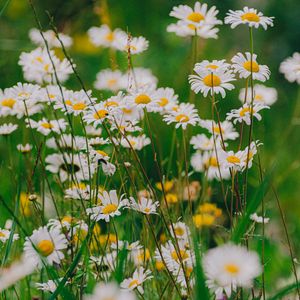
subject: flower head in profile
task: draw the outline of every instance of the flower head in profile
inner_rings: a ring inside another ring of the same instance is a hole
[[[255,54],[251,55],[251,53],[247,52],[246,52],[244,56],[241,52],[236,55],[231,59],[233,68],[236,73],[239,73],[240,78],[247,78],[251,76],[251,74],[254,80],[258,80],[263,82],[269,79],[270,75],[270,71],[268,67],[269,66],[258,64],[257,59],[257,55]]]
[[[195,108],[194,104],[188,103],[180,103],[179,105],[174,107],[171,109],[164,115],[163,120],[168,124],[175,123],[175,128],[183,127],[182,128],[182,129],[186,129],[188,124],[194,126],[198,123],[200,119],[198,115],[197,109]]]
[[[290,82],[298,82],[296,83],[300,84],[300,53],[296,52],[295,52],[292,57],[289,57],[284,60],[280,65],[279,71],[284,74],[285,78]]]
[[[96,82],[94,83],[94,87],[99,90],[109,90],[113,92],[115,92],[126,88],[127,82],[126,74],[125,76],[121,71],[117,70],[105,69],[100,71],[97,75]]]
[[[12,235],[12,241],[15,241],[19,239],[19,235],[17,234],[12,234],[10,230],[6,229],[1,229],[0,227],[0,242],[4,243],[8,240],[9,240],[11,233]]]
[[[60,134],[60,133],[64,132],[68,124],[63,118],[55,120],[48,120],[45,118],[40,119],[42,120],[36,121],[35,121],[31,119],[27,119],[27,127],[34,128],[39,132],[45,136],[49,135],[51,132],[54,133]]]
[[[226,17],[225,18],[225,24],[231,24],[231,28],[234,28],[241,24],[245,24],[251,27],[257,28],[261,26],[266,30],[268,26],[273,26],[273,21],[274,17],[267,17],[265,16],[260,12],[253,8],[244,7],[243,10],[236,10],[238,11],[229,10]]]
[[[250,288],[252,285],[255,278],[261,274],[262,270],[258,255],[255,252],[247,250],[247,248],[229,243],[210,250],[203,256],[203,266],[205,274],[207,278],[207,286],[214,291],[218,299],[225,292],[228,297],[230,297],[232,292],[236,291],[237,287]]]
[[[53,265],[53,263],[59,264],[64,257],[63,250],[67,248],[68,242],[64,234],[61,233],[59,229],[55,228],[48,229],[47,227],[41,227],[38,229],[33,231],[33,233],[30,237],[26,237],[24,245],[25,258],[32,259],[34,260],[34,264],[39,267],[42,267],[43,261],[48,264]]]
[[[108,192],[104,191],[100,196],[99,194],[100,204],[97,206],[95,206],[91,208],[87,208],[86,211],[88,215],[90,215],[93,220],[97,221],[102,220],[106,220],[104,221],[109,222],[110,218],[121,215],[120,209],[126,205],[126,200],[121,199],[125,196],[123,195],[119,198],[115,189]]]
[[[114,47],[119,50],[122,51],[128,52],[133,55],[135,54],[139,54],[147,50],[149,45],[149,41],[145,38],[141,36],[137,37],[132,37],[126,33],[124,32],[119,32],[116,34],[116,38],[114,42]]]
[[[147,215],[154,214],[156,214],[157,207],[159,206],[159,202],[157,201],[153,202],[153,200],[149,198],[142,197],[137,200],[137,201],[132,197],[131,197],[128,199],[127,208],[129,208]]]
[[[208,93],[213,94],[221,94],[223,99],[226,95],[225,90],[230,90],[234,89],[234,85],[229,82],[235,81],[234,75],[231,70],[225,70],[221,68],[217,68],[213,73],[209,68],[203,69],[205,68],[200,68],[196,66],[194,70],[197,75],[189,75],[189,82],[191,85],[191,89],[196,93],[200,92],[206,97]]]
[[[18,125],[16,124],[8,123],[8,124],[5,123],[0,126],[0,135],[9,135],[15,131],[16,129],[17,131]]]

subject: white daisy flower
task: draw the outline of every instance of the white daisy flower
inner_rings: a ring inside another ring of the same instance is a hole
[[[153,214],[157,214],[157,212],[156,211],[159,205],[159,202],[157,201],[153,202],[153,200],[149,198],[142,197],[137,200],[139,201],[136,201],[133,197],[129,197],[129,199],[126,208],[129,208],[147,215]]]
[[[214,25],[222,24],[222,21],[218,20],[216,17],[217,13],[218,15],[218,9],[217,11],[215,6],[214,6],[209,9],[206,3],[201,4],[201,3],[197,1],[194,5],[194,8],[192,8],[187,5],[180,5],[177,7],[173,7],[172,11],[170,12],[170,16],[172,16],[176,18],[184,21],[188,24],[196,26],[205,25],[205,24],[213,26]]]
[[[68,199],[85,200],[89,200],[91,197],[91,193],[96,195],[96,191],[92,191],[90,186],[80,183],[81,184],[77,184],[65,190],[65,198]],[[93,199],[93,196],[92,197]]]
[[[51,280],[46,281],[48,282],[42,283],[37,283],[35,284],[38,290],[46,291],[52,293],[56,290],[59,284],[59,283],[62,279],[63,278],[59,278],[59,279],[55,281]]]
[[[106,107],[104,102],[101,102],[89,108],[85,113],[83,117],[84,121],[88,124],[93,124],[94,128],[97,128],[97,126],[102,124],[105,120],[108,120],[112,118],[110,114],[110,112],[108,108]]]
[[[258,80],[263,82],[269,79],[271,73],[267,65],[259,65],[257,62],[257,55],[255,54],[251,55],[251,53],[247,52],[246,51],[245,56],[241,53],[239,53],[236,55],[231,59],[234,72],[239,73],[240,78],[247,78],[251,76],[251,73],[254,80]]]
[[[84,295],[83,299],[86,300],[109,300],[107,299],[116,300],[135,300],[137,299],[133,293],[129,291],[125,291],[120,289],[115,283],[98,283],[94,289],[93,294],[89,295]]]
[[[52,120],[47,120],[45,117],[37,122],[31,119],[26,119],[27,127],[29,127],[37,129],[37,131],[46,136],[50,134],[52,132],[59,134],[65,131],[68,124],[64,119]]]
[[[26,237],[24,248],[25,258],[34,259],[34,265],[35,265],[41,268],[43,265],[43,261],[48,263],[49,265],[53,265],[53,263],[59,264],[64,257],[63,250],[67,248],[68,242],[65,236],[58,229],[54,228],[48,230],[47,227],[41,227],[38,229],[33,231],[33,233],[30,237]]]
[[[1,229],[0,227],[0,240],[3,244],[4,243],[10,238],[11,232],[12,231],[5,229]],[[17,234],[13,234],[12,239],[12,241],[15,241],[19,239],[19,235]]]
[[[87,134],[87,135],[92,136],[100,136],[102,134],[102,130],[101,128],[97,128],[97,129],[92,126],[85,126],[85,130]]]
[[[113,46],[117,49],[121,51],[130,52],[132,55],[141,53],[148,49],[149,43],[150,42],[143,37],[142,36],[138,37],[132,37],[127,35],[127,33],[123,32],[118,32],[116,35],[115,41],[113,42]]]
[[[130,71],[126,74],[127,80],[127,89],[130,90],[133,86],[137,89],[141,88],[145,86],[153,86],[154,90],[155,89],[158,81],[157,77],[155,77],[150,69],[143,68],[139,67],[135,67]]]
[[[142,286],[145,281],[150,279],[154,277],[150,275],[151,273],[151,271],[150,270],[146,270],[142,267],[138,267],[133,274],[133,276],[122,281],[121,285],[120,285],[122,289],[128,290],[130,291],[136,289],[137,289],[139,293],[143,294],[144,292],[144,290]]]
[[[117,34],[118,33],[123,32],[119,29],[111,30],[108,25],[104,24],[99,27],[92,27],[88,30],[88,34],[90,41],[91,39],[92,44],[98,47],[100,46],[103,47],[110,47],[114,48],[113,44],[115,43]]]
[[[92,138],[88,140],[88,142],[91,147],[95,147],[100,146],[107,145],[111,143],[109,139],[108,138],[96,137],[97,138]]]
[[[183,240],[187,244],[189,243],[190,231],[188,227],[185,223],[181,222],[175,222],[177,223],[173,223],[174,232],[173,233],[172,226],[169,226],[169,229],[172,236],[174,239],[176,235],[176,238],[179,240]]]
[[[240,151],[236,152],[232,151],[225,151],[221,149],[218,153],[218,157],[220,165],[225,169],[231,169],[237,171],[241,171],[245,168],[246,164],[244,157],[245,153],[244,151]]]
[[[99,90],[109,90],[115,92],[126,88],[127,84],[127,80],[126,75],[122,74],[122,72],[118,70],[105,69],[96,74],[96,80],[94,84],[94,87]]]
[[[18,144],[17,146],[17,150],[21,152],[22,153],[27,153],[31,151],[32,149],[32,145],[31,145],[27,143],[28,144],[22,145],[24,144]]]
[[[141,132],[142,130],[143,129],[139,126],[138,125],[139,121],[134,120],[134,121],[129,120],[124,117],[123,119],[123,114],[121,115],[115,115],[119,117],[113,119],[111,126],[111,130],[117,130],[123,133],[124,134],[130,132]],[[128,116],[129,115],[125,116],[128,117]],[[123,107],[122,110],[123,112]]]
[[[192,137],[190,141],[190,144],[194,146],[192,147],[196,150],[209,151],[211,151],[215,149],[215,145],[214,138],[212,135],[210,138],[208,137],[204,134],[199,134],[197,135]],[[216,143],[217,148],[220,148],[220,140],[221,139],[217,138]]]
[[[267,218],[262,216],[258,216],[257,213],[253,213],[255,214],[251,214],[250,217],[251,220],[257,223],[263,223],[265,224],[269,223],[270,219],[271,218]]]
[[[250,147],[247,146],[244,150],[243,153],[243,160],[245,164],[245,167],[251,168],[252,167],[253,159],[255,155],[257,152],[257,147],[261,146],[263,144],[258,141],[253,141],[250,143]],[[247,162],[248,160],[248,164]]]
[[[233,119],[233,123],[236,124],[238,121],[239,123],[244,122],[248,125],[252,124],[251,123],[252,118],[256,118],[259,122],[262,118],[261,116],[258,112],[263,109],[269,109],[269,106],[261,105],[260,103],[256,103],[251,106],[251,104],[247,103],[246,102],[243,106],[238,109],[234,109],[230,111],[230,112],[226,114],[226,120],[230,120],[229,121]]]
[[[254,98],[253,103],[259,103],[263,105],[271,106],[273,104],[277,101],[278,95],[277,91],[275,88],[267,87],[261,84],[255,84],[253,88],[254,91],[253,96]],[[239,100],[243,103],[248,102],[246,103],[251,103],[252,101],[251,89],[249,87],[247,90],[247,94],[245,88],[244,88],[240,90],[239,96]],[[299,66],[300,68],[300,63]]]
[[[18,125],[16,124],[8,123],[7,125],[6,123],[1,125],[0,126],[0,135],[9,135],[15,131],[16,129],[17,131]]]
[[[195,93],[199,93],[199,92],[203,93],[205,98],[208,94],[208,93],[221,94],[222,98],[226,96],[225,89],[230,90],[234,89],[234,85],[230,83],[230,82],[235,80],[234,75],[231,70],[226,71],[222,69],[218,70],[213,73],[208,70],[200,70],[196,68],[194,70],[198,75],[189,75],[189,83],[191,84],[191,88]]]
[[[92,217],[90,218],[96,221],[103,220],[104,220],[109,223],[110,218],[121,215],[120,209],[126,204],[126,200],[121,200],[124,196],[123,194],[120,198],[120,199],[118,198],[116,190],[112,190],[108,193],[107,191],[103,191],[102,195],[99,195],[99,199],[101,200],[101,204],[100,205],[89,208],[86,209],[86,213]]]
[[[200,172],[205,174],[206,178],[210,181],[214,179],[219,180],[224,179],[222,180],[226,180],[230,178],[230,173],[229,169],[224,168],[222,164],[221,166],[219,155],[219,150],[218,153],[218,157],[215,152],[210,153],[212,152],[205,151],[204,153],[200,153],[198,152],[194,153],[191,157],[191,165],[196,172]]]
[[[46,82],[47,83],[51,83],[56,81],[56,75],[61,83],[62,82],[66,81],[71,73],[73,72],[72,68],[68,60],[64,58],[61,62],[55,55],[54,51],[50,50],[51,60],[46,48],[40,47],[28,53],[24,52],[21,53],[19,61],[19,65],[22,66],[23,71],[25,79],[29,81],[34,81],[41,84]],[[55,71],[54,73],[53,63],[55,67]]]
[[[4,116],[13,115],[15,114],[15,112],[14,108],[17,101],[17,100],[11,92],[11,90],[9,89],[5,89],[4,91],[0,90],[0,116]]]
[[[59,102],[62,102],[62,92],[63,94],[67,91],[66,90],[63,86],[61,91],[60,87],[57,85],[47,85],[46,87],[41,89],[40,97],[41,101],[41,102],[45,102],[48,104]]]
[[[137,151],[138,151],[142,150],[145,146],[149,145],[151,142],[150,138],[146,137],[146,136],[144,133],[143,135],[137,136],[127,135],[126,138],[124,137],[121,138],[120,143],[122,147],[127,148],[132,148]],[[115,142],[118,143],[117,139]]]
[[[279,71],[284,74],[285,78],[290,82],[298,82],[296,83],[300,84],[300,53],[296,52],[295,52],[292,57],[289,57],[283,61],[280,65]]]
[[[110,176],[114,175],[114,174],[116,170],[116,166],[113,164],[109,162],[102,162],[101,164],[102,170],[106,176]]]
[[[231,65],[228,62],[227,64],[225,59],[222,60],[211,60],[213,61],[204,60],[200,63],[196,63],[194,67],[194,71],[199,74],[200,74],[203,72],[209,71],[210,73],[214,73],[220,70],[225,70],[225,71],[229,69]]]
[[[231,28],[234,28],[241,24],[246,24],[250,27],[259,28],[257,27],[261,26],[266,30],[268,26],[273,26],[273,21],[274,17],[267,17],[265,16],[260,12],[253,8],[244,7],[243,10],[236,10],[238,11],[229,10],[226,17],[225,18],[225,24],[231,24]]]
[[[170,88],[166,87],[168,88],[158,88],[156,91],[156,96],[158,105],[164,110],[162,111],[167,111],[174,107],[178,105],[178,95],[176,95],[174,89]]]
[[[60,149],[64,151],[70,151],[75,150],[73,151],[85,150],[86,148],[86,141],[84,137],[80,136],[73,136],[70,134],[61,134],[57,139],[53,138],[49,138],[46,142],[46,146],[49,148],[54,149]]]
[[[234,140],[239,137],[239,133],[237,132],[236,131],[232,123],[228,121],[224,121],[219,124],[217,123],[213,120],[200,120],[200,126],[206,129],[216,138],[220,138],[222,134],[222,138],[225,142],[225,140]]]
[[[72,46],[73,42],[72,38],[71,37],[67,35],[62,33],[58,33],[59,40],[57,37],[56,38],[56,34],[53,30],[49,30],[42,33],[44,37],[47,42],[49,48],[62,48],[59,38],[63,44],[65,48],[68,48]],[[32,42],[38,46],[44,47],[45,46],[45,42],[40,31],[41,30],[39,30],[35,28],[31,28],[29,32],[29,37]]]
[[[180,103],[178,106],[168,111],[163,117],[163,119],[167,124],[176,123],[175,128],[179,128],[181,126],[185,130],[188,124],[194,126],[198,123],[200,119],[198,115],[197,109],[195,108],[194,104],[186,103]]]
[[[208,287],[211,284],[220,288],[225,292],[229,298],[231,295],[232,291],[236,291],[237,287],[242,287],[247,288],[251,287],[254,279],[261,274],[262,270],[258,255],[254,251],[249,251],[244,247],[231,244],[226,244],[210,250],[203,256],[203,266],[205,274],[208,280]]]
[[[89,180],[89,174],[93,175],[96,169],[96,165],[92,161],[88,162],[87,156],[82,153],[69,154],[67,153],[62,154],[60,153],[54,153],[56,154],[51,154],[47,156],[45,160],[46,164],[46,170],[54,174],[58,174],[59,177],[62,182],[69,180],[71,181],[73,177],[78,181]],[[90,168],[90,173],[89,171]]]

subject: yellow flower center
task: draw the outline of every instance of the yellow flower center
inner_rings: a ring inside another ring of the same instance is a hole
[[[201,13],[197,12],[192,12],[192,13],[188,15],[187,19],[190,21],[197,23],[199,23],[199,22],[204,20],[205,18]]]
[[[176,236],[183,236],[185,232],[185,230],[181,227],[176,227],[174,231],[175,231]]]
[[[206,66],[207,70],[208,68],[216,70],[218,67],[219,66],[212,64],[210,64]]]
[[[37,59],[36,60],[41,63],[43,62],[43,58],[39,56],[35,58]]]
[[[0,232],[0,237],[5,237],[6,235],[2,232]]]
[[[54,127],[53,126],[51,123],[45,122],[46,123],[41,123],[41,126],[46,129],[50,129]]]
[[[65,100],[65,104],[68,105],[72,105],[72,101],[70,100]]]
[[[235,155],[231,155],[226,158],[226,159],[229,163],[236,164],[240,163],[240,159],[236,156]]]
[[[41,255],[47,257],[45,256],[49,256],[52,252],[53,254],[54,249],[54,245],[52,241],[48,240],[42,240],[37,244],[37,248]]]
[[[136,279],[135,279],[131,281],[129,285],[129,289],[130,288],[134,286],[139,285],[139,281]]]
[[[104,105],[105,107],[118,106],[120,105],[115,101],[107,101]]]
[[[96,151],[96,152],[101,155],[105,157],[109,155],[104,151],[100,150],[98,150]]]
[[[25,92],[21,92],[17,95],[20,97],[29,97],[30,95],[30,93]]]
[[[242,20],[245,21],[254,22],[258,22],[260,21],[260,17],[255,13],[250,12],[243,14],[241,17]]]
[[[108,111],[103,109],[99,110],[93,115],[94,118],[98,120],[101,119],[105,118],[108,114]]]
[[[233,264],[228,264],[226,265],[225,265],[224,269],[232,275],[236,275],[239,271],[239,267],[237,265]]]
[[[169,100],[167,98],[163,97],[163,99],[162,97],[158,103],[158,104],[162,107],[166,106],[169,102]]]
[[[255,96],[254,100],[257,101],[263,101],[263,96],[259,94],[255,95]]]
[[[219,76],[215,75],[208,74],[210,75],[206,75],[203,79],[203,83],[207,86],[211,87],[215,87],[220,86],[221,82],[221,80]]]
[[[114,34],[115,33],[111,32],[109,33],[105,36],[105,39],[110,42],[112,42],[114,39]]]
[[[163,262],[161,261],[156,261],[155,264],[155,266],[158,271],[162,271],[165,267]]]
[[[61,220],[61,222],[66,222],[70,224],[72,223],[72,217],[70,216],[64,216]]]
[[[16,101],[17,100],[15,100],[11,98],[5,98],[7,99],[3,99],[1,103],[2,105],[3,106],[8,107],[12,109]]]
[[[144,210],[145,213],[149,213],[150,212],[150,208],[146,207]]]
[[[49,64],[45,64],[44,66],[44,70],[47,72],[49,72],[49,69],[50,65]]]
[[[73,104],[72,107],[74,110],[84,110],[86,106],[86,104],[82,102],[80,102]]]
[[[186,260],[185,259],[189,258],[189,257],[188,253],[184,250],[180,250],[180,256],[182,260]],[[179,261],[179,258],[177,253],[175,250],[171,252],[171,256],[174,260]]]
[[[132,110],[131,109],[123,108],[122,109],[122,110],[124,114],[128,114],[132,113]]]
[[[102,209],[102,213],[105,214],[110,214],[116,211],[118,207],[117,205],[113,204],[109,204],[107,205]]]
[[[115,79],[111,79],[107,81],[107,83],[109,87],[113,87],[117,82],[117,80]]]
[[[140,104],[147,104],[151,102],[151,98],[147,95],[145,94],[142,94],[138,95],[135,99],[135,103]]]
[[[218,165],[217,158],[215,157],[210,157],[206,162],[206,164],[205,162],[206,167],[211,167],[209,166],[214,167],[218,167]]]
[[[240,114],[241,117],[244,117],[246,113],[248,113],[253,114],[254,110],[249,107],[246,107],[242,109],[239,114]]]
[[[252,72],[256,72],[255,73],[259,72],[259,65],[256,63],[258,62],[252,61]],[[243,66],[247,71],[251,72],[251,61],[246,61],[243,65]]]
[[[224,129],[223,131],[222,127],[220,132],[220,127],[217,125],[213,127],[213,132],[216,134],[220,134],[220,133],[224,134]]]
[[[185,123],[189,121],[190,120],[188,116],[184,114],[180,114],[176,116],[175,119],[178,123],[179,122]]]

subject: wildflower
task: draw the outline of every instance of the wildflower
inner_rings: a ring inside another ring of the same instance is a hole
[[[142,150],[145,146],[149,145],[151,142],[150,138],[146,137],[146,136],[144,133],[143,135],[137,136],[127,135],[127,137],[122,137],[120,143],[124,148],[133,148],[133,149],[138,151]]]
[[[166,194],[165,197],[166,200],[168,204],[174,204],[178,203],[178,197],[176,193],[170,193],[170,192]]]
[[[203,72],[209,71],[210,73],[214,73],[219,71],[221,70],[225,70],[225,71],[229,69],[230,65],[228,62],[227,64],[225,59],[221,60],[214,60],[212,61],[204,60],[200,63],[196,63],[194,67],[194,71],[198,74],[200,74]]]
[[[3,244],[4,243],[8,240],[9,240],[11,233],[11,231],[6,229],[1,229],[0,227],[0,240]],[[17,234],[13,234],[12,237],[12,241],[15,241],[19,239],[19,235]]]
[[[70,134],[61,134],[60,136],[55,139],[56,138],[48,138],[46,142],[46,146],[52,149],[59,149],[63,151],[70,151],[74,150],[75,151],[82,150],[86,148],[86,141],[84,137],[80,136],[74,136]]]
[[[279,71],[283,74],[284,74],[285,78],[290,82],[298,82],[296,83],[300,84],[300,53],[296,52],[295,52],[292,57],[289,57],[283,61],[280,65]]]
[[[104,24],[99,27],[91,27],[88,31],[88,35],[90,40],[93,44],[94,45],[98,47],[100,46],[104,47],[108,47],[115,48],[114,45],[116,41],[116,36],[121,32],[123,32],[119,29],[111,30],[108,25]]]
[[[172,109],[167,112],[164,116],[163,119],[167,124],[176,123],[175,128],[179,128],[181,125],[182,129],[186,129],[187,125],[189,124],[193,126],[194,126],[198,123],[200,119],[198,115],[197,110],[193,104],[187,103],[180,103],[178,107],[176,109]]]
[[[253,103],[259,103],[262,105],[270,106],[276,102],[277,100],[277,91],[275,88],[267,87],[261,84],[255,84],[253,88]],[[244,102],[251,103],[252,101],[252,94],[251,89],[247,89],[247,93],[245,88],[244,88],[240,90],[239,99],[242,103],[246,103]]]
[[[204,134],[199,134],[197,135],[192,137],[190,141],[190,144],[194,146],[193,147],[195,150],[210,151],[214,150],[215,146],[215,144],[213,136],[209,138]],[[220,148],[220,140],[218,140],[217,142],[216,140],[217,147]]]
[[[132,55],[141,53],[148,49],[149,43],[150,42],[143,37],[142,36],[138,37],[132,37],[123,32],[119,32],[116,34],[116,38],[114,42],[114,47],[119,50],[121,51],[130,52]]]
[[[250,147],[247,146],[244,150],[243,153],[243,160],[245,164],[246,167],[250,168],[252,167],[253,159],[255,155],[257,152],[257,147],[263,144],[261,143],[257,140],[258,141],[253,141],[250,143]]]
[[[162,191],[164,189],[165,192],[167,192],[171,191],[174,187],[174,185],[175,185],[173,180],[167,180],[163,182],[163,184],[160,182],[158,182],[155,184],[158,190]]]
[[[59,279],[55,281],[51,280],[46,281],[48,282],[42,283],[36,283],[36,286],[38,290],[47,291],[52,293],[56,290],[59,283],[62,279],[63,278],[59,278]]]
[[[225,18],[225,24],[231,24],[231,28],[234,28],[241,24],[246,24],[250,27],[259,28],[257,27],[261,26],[266,30],[268,26],[273,26],[273,21],[274,17],[268,17],[264,16],[261,12],[257,12],[257,10],[253,8],[244,7],[243,10],[236,10],[238,11],[229,10],[226,17]]]
[[[190,201],[196,201],[198,198],[200,193],[201,187],[200,183],[197,181],[191,181],[189,185],[185,186],[184,185],[183,196],[183,200]]]
[[[89,295],[84,295],[83,299],[86,300],[105,300],[109,299],[118,300],[136,300],[135,294],[130,291],[126,291],[119,289],[119,287],[114,283],[98,283],[94,289],[93,294]]]
[[[217,293],[217,298],[224,291],[229,298],[231,295],[232,291],[236,291],[237,287],[241,287],[248,288],[252,286],[253,279],[260,275],[262,269],[260,264],[258,255],[255,252],[249,251],[244,247],[238,246],[231,244],[226,244],[210,250],[203,256],[203,266],[205,274],[208,279],[207,284],[209,288],[213,288]]]
[[[95,206],[91,208],[87,208],[86,211],[87,214],[90,215],[93,220],[98,221],[103,219],[107,222],[109,222],[110,218],[121,215],[120,209],[126,205],[126,200],[121,200],[124,196],[123,194],[119,199],[117,195],[116,190],[112,190],[108,192],[104,191],[102,195],[99,195],[99,199],[101,200],[101,204],[97,206]]]
[[[175,235],[178,240],[182,240],[188,243],[190,234],[190,231],[188,227],[185,223],[181,222],[177,222],[173,224],[174,231],[172,230],[172,226],[168,226],[170,227],[169,229],[171,234],[174,239]]]
[[[68,124],[63,118],[55,120],[47,120],[45,117],[37,122],[31,119],[27,119],[26,121],[27,123],[27,127],[36,128],[38,132],[39,132],[45,136],[49,135],[52,132],[59,134],[65,131]]]
[[[47,227],[41,227],[38,229],[33,231],[33,233],[30,237],[26,237],[24,245],[25,258],[32,259],[34,260],[34,266],[42,267],[44,261],[51,265],[54,263],[59,264],[64,257],[62,250],[66,249],[68,243],[64,235],[58,229],[54,228],[48,230]]]
[[[164,113],[165,112],[171,109],[178,104],[178,95],[176,95],[174,90],[171,88],[160,88],[156,90],[156,96],[158,105],[163,108]]]
[[[100,71],[97,75],[96,82],[94,83],[94,87],[99,90],[109,90],[113,92],[115,92],[126,88],[126,84],[127,82],[126,77],[125,75],[120,72],[122,71],[116,70],[115,71],[108,69],[107,69]]]
[[[200,120],[200,126],[208,130],[211,134],[217,138],[221,138],[224,140],[222,141],[229,140],[235,140],[240,135],[236,131],[232,123],[226,120],[222,122],[218,123],[217,123],[213,120]]]
[[[24,145],[20,144],[17,145],[17,150],[24,154],[28,153],[29,152],[32,150],[32,145],[31,145],[27,143],[27,144]]]
[[[150,275],[151,273],[151,271],[150,270],[146,270],[142,267],[139,267],[139,268],[135,270],[132,277],[126,279],[122,281],[121,285],[120,285],[122,289],[128,290],[130,291],[135,289],[136,288],[142,295],[144,292],[144,290],[142,286],[145,281],[150,279],[154,277]]]
[[[199,212],[195,215],[193,216],[193,220],[196,227],[199,228],[204,227],[208,227],[214,224],[217,218],[219,218],[222,214],[222,210],[218,208],[215,204],[207,203],[201,204],[198,210]]]
[[[0,135],[5,135],[3,136],[9,135],[15,131],[16,129],[17,131],[18,125],[16,124],[8,123],[7,125],[6,123],[1,125],[0,126]]]
[[[116,166],[114,164],[107,162],[102,162],[101,167],[102,165],[102,171],[103,171],[105,175],[110,176],[114,175],[114,174],[116,170]]]
[[[143,68],[139,67],[135,67],[130,72],[129,70],[127,74],[128,80],[128,84],[127,89],[131,90],[132,86],[136,88],[137,89],[142,88],[146,86],[151,86],[156,87],[158,81],[157,77],[155,77],[150,69]],[[132,75],[134,76],[129,76]]]
[[[5,89],[4,91],[0,90],[0,116],[4,116],[13,115],[15,114],[15,105],[17,101],[16,97],[15,97],[11,91],[11,89]]]
[[[252,118],[256,118],[259,122],[262,118],[261,116],[258,112],[263,109],[269,109],[269,106],[262,105],[258,103],[253,104],[255,105],[248,104],[250,103],[245,103],[241,108],[232,110],[228,113],[226,115],[226,119],[230,121],[231,120],[233,119],[233,123],[236,124],[238,121],[239,123],[244,122],[248,125],[250,125],[252,120]]]
[[[227,152],[223,150],[222,150],[218,152],[219,158],[219,162],[221,166],[225,169],[230,169],[234,170],[239,171],[243,170],[246,165],[246,163],[244,159],[245,152],[244,151],[240,151],[236,152],[230,151]]]
[[[47,46],[50,48],[61,48],[61,41],[65,48],[68,48],[72,46],[73,41],[71,37],[67,35],[62,33],[58,33],[59,40],[56,35],[56,33],[52,30],[50,30],[43,32],[43,37],[39,29],[33,28],[29,30],[29,36],[32,42],[38,46],[44,47],[45,43],[44,38],[47,42]]]
[[[159,206],[159,201],[153,202],[153,199],[141,197],[137,202],[133,197],[130,197],[128,201],[127,207],[147,215],[154,214],[156,214],[157,207]]]
[[[239,73],[240,78],[247,78],[251,76],[251,74],[254,80],[258,80],[263,82],[269,79],[270,75],[270,71],[267,65],[259,65],[257,62],[257,55],[246,52],[244,57],[243,53],[239,53],[232,58],[231,60],[233,64],[232,65],[233,68],[235,72]]]
[[[91,191],[91,188],[88,184],[88,186],[82,183],[80,183],[75,185],[65,190],[65,198],[68,199],[87,200],[89,200],[93,191]],[[96,193],[95,190],[94,193]]]
[[[206,97],[210,91],[210,94],[221,94],[222,98],[226,96],[225,90],[230,90],[234,89],[234,85],[230,83],[235,80],[234,76],[231,70],[226,70],[226,71],[222,69],[218,70],[213,73],[208,70],[200,70],[196,68],[194,70],[197,75],[189,75],[189,83],[191,84],[191,88],[195,93],[199,93],[199,92],[203,93],[204,97]]]
[[[255,214],[251,214],[250,217],[251,220],[257,223],[265,223],[263,224],[269,223],[270,218],[267,218],[262,216],[258,216],[257,213],[253,213]]]

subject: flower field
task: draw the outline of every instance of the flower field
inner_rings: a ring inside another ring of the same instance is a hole
[[[299,193],[300,55],[299,51],[300,4],[293,0],[286,1],[283,9],[277,0],[263,1],[188,1],[126,0],[64,1],[4,0],[0,9],[1,38],[0,143],[1,162],[0,169],[0,299],[29,299],[142,300],[169,299],[223,300],[236,299],[300,299]]]

